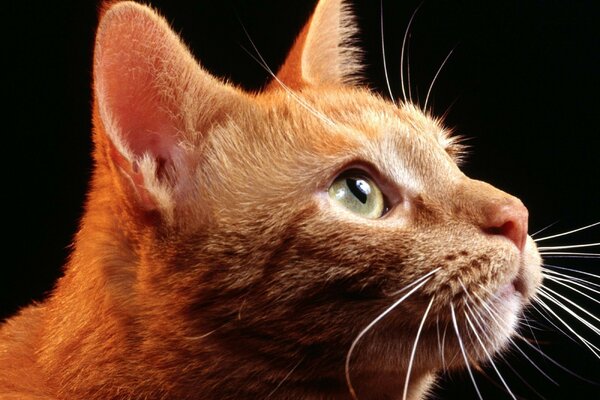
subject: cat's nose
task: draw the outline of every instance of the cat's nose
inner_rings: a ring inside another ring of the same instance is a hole
[[[454,194],[454,210],[464,218],[468,220],[479,228],[484,234],[502,236],[510,240],[521,252],[524,248],[527,240],[528,220],[528,210],[519,199],[504,192],[484,182],[467,178],[458,185]]]
[[[489,204],[485,207],[484,216],[481,227],[485,233],[504,236],[513,242],[520,251],[522,251],[526,243],[528,227],[528,210],[519,199],[508,195],[500,201]]]

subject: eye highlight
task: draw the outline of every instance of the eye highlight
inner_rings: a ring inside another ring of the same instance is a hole
[[[379,218],[386,212],[385,200],[381,191],[374,181],[363,173],[356,171],[351,171],[337,177],[328,190],[329,197],[334,201],[350,211],[365,218],[374,219]]]

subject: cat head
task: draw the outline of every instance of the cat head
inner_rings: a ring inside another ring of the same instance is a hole
[[[199,65],[165,21],[150,8],[131,2],[116,3],[105,10],[98,30],[94,62],[96,170],[91,198],[112,219],[135,269],[126,311],[145,323],[144,334],[167,352],[185,348],[187,370],[207,368],[201,360],[213,351],[237,357],[251,370],[289,371],[290,361],[303,360],[296,372],[304,377],[341,378],[350,346],[355,347],[350,360],[350,373],[366,382],[374,376],[404,376],[417,332],[421,332],[413,369],[418,372],[441,369],[439,331],[447,332],[444,352],[451,367],[484,359],[487,353],[500,350],[513,332],[520,310],[530,301],[540,283],[539,255],[527,233],[527,210],[518,200],[486,183],[467,178],[458,167],[463,149],[442,122],[408,101],[396,105],[357,83],[360,70],[359,51],[350,44],[355,30],[351,15],[341,0],[321,0],[278,74],[264,91],[250,94],[211,75]],[[459,336],[470,345],[468,355],[455,357],[459,350]],[[377,325],[364,331],[378,316]],[[389,307],[406,295],[392,311]],[[478,346],[477,333],[485,345]]]

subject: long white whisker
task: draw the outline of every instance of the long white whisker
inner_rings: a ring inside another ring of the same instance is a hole
[[[525,340],[522,340],[522,342],[534,350],[546,359],[564,371],[581,380],[592,384],[596,385],[597,383],[581,376],[572,371],[561,364],[543,352],[543,351],[532,344]],[[558,386],[558,383],[537,366],[516,343],[512,338],[508,338],[513,344],[530,363],[543,375],[552,382]],[[481,303],[489,312],[490,310],[490,314],[498,326],[501,327],[500,323],[494,316],[495,312],[484,303],[478,295],[475,295],[480,299]],[[572,340],[576,341],[555,325],[552,321],[548,320],[551,324],[568,337]],[[547,319],[543,313],[532,304],[531,304],[543,317]],[[538,298],[537,301],[541,301]]]
[[[571,268],[562,267],[554,265],[547,264],[543,264],[544,266],[561,270],[563,270],[583,275],[590,276],[597,279],[600,279],[600,275],[598,275],[591,273]]]
[[[516,400],[515,396],[512,392],[496,366],[484,343],[477,332],[477,330],[471,321],[466,311],[464,311],[464,314],[468,323],[472,330],[476,338],[489,361],[491,365],[500,379],[506,389],[512,398]]]
[[[460,335],[455,313],[454,307],[452,302],[450,303],[451,315],[452,319],[457,338],[468,372],[477,394],[479,399],[483,400],[482,396],[474,378],[463,343]]]
[[[559,368],[573,376],[585,382],[595,385],[599,384],[598,383],[590,380],[572,371],[561,364],[530,343],[526,341],[521,341],[525,344],[530,347],[547,360]],[[538,367],[530,359],[530,361],[535,368],[539,370],[542,374],[556,385],[559,386],[559,384],[547,375]],[[515,345],[528,360],[529,359],[521,349]]]
[[[391,87],[388,72],[386,56],[385,48],[384,33],[384,19],[383,4],[383,0],[380,0],[380,25],[381,43],[383,63],[384,74],[387,87],[390,99],[395,105],[395,99]]]
[[[411,38],[412,34],[409,32],[407,43],[407,60],[406,64],[407,74],[408,98],[411,103],[413,102],[412,91],[411,70],[410,52],[411,48]],[[418,97],[417,100],[418,102]]]
[[[535,304],[533,303],[529,305],[536,311],[555,329],[561,333],[566,337],[572,341],[577,344],[580,342],[568,333],[566,332],[549,318],[548,313],[545,309],[544,307],[540,308]],[[535,300],[539,302],[539,298]]]
[[[585,279],[566,274],[555,271],[548,268],[542,267],[543,273],[546,274],[550,274],[553,276],[563,280],[568,281],[574,284],[576,283],[580,286],[588,289],[593,291],[592,287],[600,288],[600,284],[589,281]]]
[[[572,285],[576,285],[584,288],[595,293],[600,294],[600,291],[590,288],[584,285],[577,282],[570,281],[569,279],[560,278],[551,276],[544,273],[544,278],[552,281],[580,294],[593,301],[600,304],[600,301],[581,291],[573,287]],[[570,282],[570,284],[565,283],[565,281]]]
[[[396,291],[389,294],[386,293],[386,296],[390,297],[394,297],[402,293],[408,289],[418,284],[425,279],[429,277],[441,269],[441,267],[438,267],[411,283],[407,285],[401,289]]]
[[[552,378],[535,363],[517,344],[512,337],[507,338],[517,350],[545,377],[549,380],[554,384],[558,386],[558,383]],[[495,310],[482,299],[479,295],[475,293],[475,295],[479,301],[479,302],[488,312],[491,317],[495,323],[499,328],[504,329],[504,326],[499,322],[500,316],[496,310]],[[536,349],[537,351],[542,352],[540,349],[526,341],[523,341],[528,345]]]
[[[535,333],[534,330],[544,330],[540,328],[540,327],[532,325],[532,321],[527,317],[525,311],[522,315],[523,320],[519,322],[526,326],[531,334],[533,339],[538,347],[539,347],[539,343]]]
[[[404,100],[405,103],[407,100],[404,77],[404,59],[407,39],[413,20],[418,11],[422,4],[422,2],[415,10],[412,15],[410,19],[404,34],[402,45],[401,53],[400,68],[400,73],[401,87]]]
[[[345,364],[345,373],[346,383],[353,399],[357,399],[355,390],[351,382],[350,373],[350,361],[355,348],[364,335],[382,319],[406,299],[431,279],[431,275],[439,270],[440,268],[431,271],[411,284],[413,285],[420,280],[421,282],[399,299],[377,316],[374,320],[361,330],[352,343],[346,357]]]
[[[512,367],[510,363],[501,353],[497,353],[497,355],[512,372],[534,393],[544,400],[546,399],[531,385],[522,377],[516,369]],[[481,333],[485,335],[487,340],[489,341],[489,334],[486,333],[486,329],[482,326],[484,319],[479,310],[475,310],[466,303],[469,310]],[[518,351],[537,369],[552,382],[557,385],[559,385],[546,374],[519,348],[511,337],[507,338]],[[496,320],[491,310],[486,310],[495,321],[500,327],[500,325]],[[485,305],[476,293],[473,294],[478,297],[482,306],[487,307]]]
[[[426,95],[425,102],[422,110],[426,110],[428,102],[431,92],[438,77],[446,63],[452,54],[454,50],[455,49],[452,49],[445,58],[440,66],[437,71],[429,87]]]
[[[560,308],[565,311],[573,317],[579,322],[595,333],[600,335],[600,333],[596,327],[561,303],[553,297],[547,294],[540,293],[541,296],[545,298],[553,304],[557,305]],[[593,347],[596,351],[600,351],[600,349],[591,342],[586,339],[582,336],[576,333],[565,321],[558,317],[558,315],[553,312],[549,310],[555,318],[556,318],[572,332],[576,335],[580,342],[583,342],[589,349],[589,346]],[[541,299],[537,299],[539,303],[544,305]],[[546,303],[546,307],[550,308]],[[600,358],[600,355],[597,356]]]
[[[476,338],[483,350],[491,364],[496,373],[499,377],[509,394],[516,400],[516,398],[508,386],[506,382],[497,368],[493,360],[484,343],[477,332],[476,328],[471,321],[466,311],[463,311],[465,315],[466,319],[472,330]],[[479,324],[478,319],[469,304],[465,302],[466,306],[480,328],[481,332],[485,333],[485,329]],[[459,277],[459,282],[468,299],[472,302],[476,303],[470,295],[466,287]],[[483,317],[479,314],[479,318],[483,321]]]
[[[533,240],[536,242],[538,242],[550,239],[567,235],[591,228],[595,226],[600,225],[600,221],[595,223],[579,228],[566,232],[549,236],[540,238]]]
[[[597,321],[600,322],[600,318],[597,317],[593,314],[573,301],[564,296],[556,291],[549,288],[549,287],[546,286],[541,288],[540,287],[541,293],[545,293],[547,295],[551,295],[547,292],[553,293],[552,294],[559,297],[579,310]],[[600,330],[594,326],[596,333],[600,334]]]
[[[596,259],[600,258],[600,253],[596,253],[574,252],[540,252],[540,255],[544,258],[578,258],[583,259],[587,258]]]
[[[408,367],[405,382],[403,396],[403,400],[407,400],[408,388],[411,374],[415,355],[419,340],[424,324],[432,305],[434,301],[435,296],[433,296],[430,301],[425,312],[418,329],[413,346],[411,353]]]
[[[541,298],[537,298],[537,302],[541,305],[556,318],[570,331],[581,341],[581,343],[585,345],[596,357],[600,358],[600,354],[598,354],[599,349],[572,329],[569,325],[552,310]],[[562,307],[565,311],[569,312],[571,310],[565,309],[560,303],[556,304]]]
[[[575,245],[555,246],[548,246],[544,247],[542,246],[538,247],[539,252],[540,251],[553,250],[558,250],[574,248],[595,247],[600,246],[600,242],[595,242],[597,243],[591,243]]]

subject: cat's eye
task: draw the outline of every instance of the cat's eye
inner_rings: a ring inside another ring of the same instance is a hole
[[[350,211],[361,216],[372,219],[381,217],[386,212],[386,206],[384,197],[380,189],[374,181],[363,173],[350,171],[337,177],[328,190],[329,197],[336,202]]]

